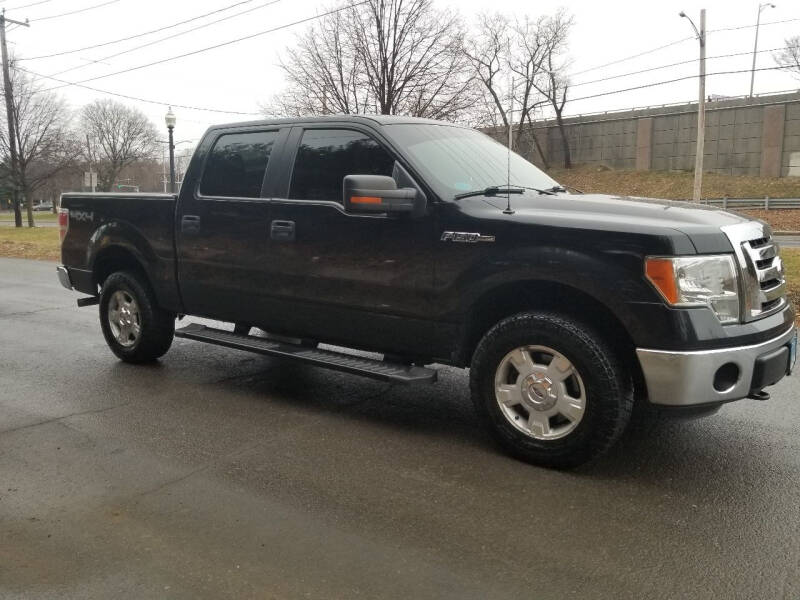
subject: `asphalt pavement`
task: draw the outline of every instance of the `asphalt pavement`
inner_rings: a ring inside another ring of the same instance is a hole
[[[96,307],[77,309],[74,294],[57,285],[54,264],[0,258],[0,598],[162,599],[237,598],[449,598],[468,599],[656,598],[800,599],[800,395],[797,375],[774,386],[769,402],[742,401],[725,407],[716,416],[694,421],[640,419],[607,456],[574,472],[555,472],[520,463],[500,453],[473,417],[465,372],[443,368],[438,384],[424,387],[400,387],[179,339],[159,364],[138,367],[119,363],[102,341]]]

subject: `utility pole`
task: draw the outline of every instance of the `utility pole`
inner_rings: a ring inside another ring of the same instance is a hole
[[[701,200],[704,156],[705,120],[705,90],[706,68],[706,9],[702,8],[700,14],[700,30],[698,35],[700,46],[699,100],[698,111],[697,139],[693,199],[696,203]]]
[[[699,91],[696,156],[694,177],[693,198],[694,202],[699,202],[701,198],[703,169],[705,126],[705,88],[706,68],[705,64],[706,58],[706,9],[701,9],[700,16],[700,26],[699,31],[691,19],[685,12],[681,11],[680,16],[688,19],[695,31],[700,44],[699,79]]]
[[[775,8],[777,5],[770,3],[759,4],[758,10],[757,21],[755,31],[755,38],[752,63],[750,89],[749,97],[752,98],[754,94],[754,80],[756,64],[758,41],[760,22],[760,16],[763,10],[768,7]]]
[[[0,13],[0,49],[2,56],[2,63],[4,90],[8,125],[8,134],[11,168],[11,180],[13,191],[13,200],[15,223],[15,227],[22,227],[22,220],[19,199],[19,182],[18,173],[19,165],[17,149],[16,124],[13,107],[13,98],[6,40],[6,23],[12,23],[21,26],[29,27],[28,23],[5,18],[5,8]]]

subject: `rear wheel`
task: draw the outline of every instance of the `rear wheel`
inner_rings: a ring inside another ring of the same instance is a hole
[[[147,284],[137,274],[130,272],[115,272],[108,277],[103,284],[99,306],[101,326],[106,342],[114,353],[124,362],[139,363],[155,360],[165,354],[170,347],[174,336],[174,314],[163,310],[157,306],[154,295]]]
[[[633,392],[630,378],[614,353],[594,331],[568,317],[552,313],[526,312],[507,318],[496,325],[484,336],[474,354],[470,372],[473,400],[480,417],[503,447],[516,457],[539,465],[558,468],[575,467],[602,453],[616,441],[628,422],[633,404]]]

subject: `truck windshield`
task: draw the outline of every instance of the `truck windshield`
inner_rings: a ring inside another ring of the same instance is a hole
[[[427,124],[389,124],[386,131],[394,141],[407,152],[415,167],[441,198],[451,200],[460,194],[495,186],[505,187],[509,182],[512,187],[516,186],[528,188],[547,189],[558,187],[558,183],[532,164],[512,151],[510,165],[510,183],[508,179],[508,157],[507,148],[488,136],[475,130],[455,126]]]

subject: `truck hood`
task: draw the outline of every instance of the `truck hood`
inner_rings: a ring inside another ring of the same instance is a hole
[[[747,217],[709,206],[688,202],[636,197],[595,194],[573,194],[537,195],[533,193],[511,197],[511,205],[516,217],[525,221],[529,220],[541,223],[543,219],[555,219],[562,225],[572,224],[581,228],[589,224],[592,228],[650,232],[670,230],[681,232],[689,237],[698,253],[729,252],[733,249],[720,227],[750,221]],[[505,198],[490,198],[491,204],[500,208],[505,208]]]

